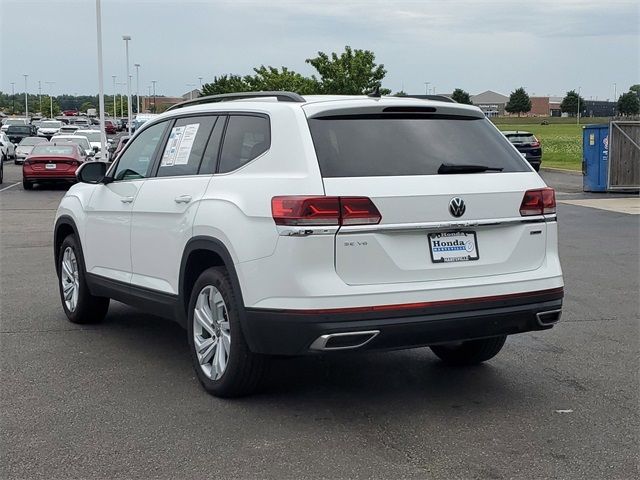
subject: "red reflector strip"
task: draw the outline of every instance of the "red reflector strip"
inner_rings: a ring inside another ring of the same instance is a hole
[[[479,303],[490,302],[523,298],[528,298],[547,295],[557,295],[560,299],[564,294],[564,287],[520,293],[492,296],[460,299],[428,302],[422,302],[402,304],[380,305],[375,306],[319,309],[277,310],[278,312],[288,314],[338,314],[359,313],[389,311],[397,311],[416,310],[428,308],[433,308],[466,304],[471,303]]]

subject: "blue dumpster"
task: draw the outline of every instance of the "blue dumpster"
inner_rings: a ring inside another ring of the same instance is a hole
[[[609,124],[597,124],[583,126],[583,160],[582,164],[583,176],[583,190],[586,192],[597,192],[606,191],[608,187],[609,148],[608,150]]]

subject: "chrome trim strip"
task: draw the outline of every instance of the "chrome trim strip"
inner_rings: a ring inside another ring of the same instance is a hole
[[[370,331],[364,331],[348,332],[322,335],[315,340],[309,347],[310,350],[329,351],[343,350],[359,348],[367,344],[381,332],[378,330],[372,330]],[[355,345],[339,347],[326,347],[327,342],[332,338],[336,337],[355,336],[357,335],[371,335],[365,341]]]
[[[290,226],[277,226],[279,236],[284,236],[305,237],[313,235],[335,235],[340,227],[336,226],[302,226],[298,227]]]

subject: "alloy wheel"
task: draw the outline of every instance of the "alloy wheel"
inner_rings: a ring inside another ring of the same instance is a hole
[[[79,274],[76,256],[74,251],[71,247],[67,247],[64,251],[61,266],[61,276],[60,278],[65,305],[70,312],[75,312],[77,306],[79,294]]]
[[[227,307],[220,291],[214,285],[207,285],[199,293],[195,304],[193,318],[193,332],[194,346],[202,372],[211,380],[218,380],[225,372],[229,359],[231,340],[231,335]]]

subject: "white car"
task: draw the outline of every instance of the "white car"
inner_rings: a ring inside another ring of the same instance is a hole
[[[102,157],[101,146],[101,134],[100,130],[90,129],[92,130],[77,130],[74,135],[77,136],[83,136],[87,138],[94,153],[95,154],[94,159],[108,161],[108,153],[106,157]]]
[[[35,145],[42,143],[46,143],[49,141],[43,137],[24,137],[20,142],[16,148],[15,153],[15,158],[14,163],[19,164],[23,163],[26,157],[29,156]]]
[[[3,162],[11,158],[16,158],[16,148],[15,144],[11,142],[5,132],[0,132],[0,158]]]
[[[54,135],[58,134],[63,125],[62,121],[54,120],[46,120],[41,122],[36,135],[50,139]]]
[[[77,172],[78,183],[69,190],[57,209],[54,240],[62,308],[72,323],[100,322],[112,298],[176,320],[187,329],[191,356],[198,379],[207,391],[220,396],[244,395],[256,388],[268,356],[428,347],[445,362],[458,365],[478,364],[497,355],[509,334],[548,329],[561,318],[563,279],[558,253],[555,194],[477,107],[404,97],[356,96],[302,96],[286,92],[254,92],[201,98],[183,103],[144,124],[111,166],[101,162],[84,163]]]
[[[5,118],[2,122],[2,126],[0,127],[0,131],[2,132],[6,132],[6,131],[9,127],[10,126],[14,125],[21,126],[29,125],[29,120],[25,118]]]
[[[80,146],[88,157],[93,157],[95,153],[88,140],[86,136],[76,135],[67,135],[59,134],[53,136],[50,140],[51,143],[56,144],[69,143],[73,143]]]

